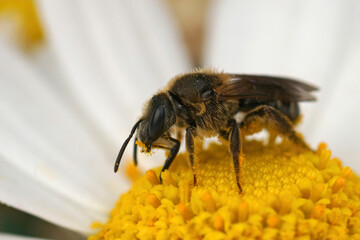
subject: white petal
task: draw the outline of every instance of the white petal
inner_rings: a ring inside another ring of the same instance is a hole
[[[41,238],[28,237],[20,236],[12,234],[0,233],[0,240],[46,240]]]
[[[324,93],[326,102],[323,101],[323,106],[324,110],[318,115],[314,114],[316,118],[310,119],[315,121],[314,123],[317,127],[314,129],[310,139],[314,142],[320,140],[328,143],[333,154],[343,160],[345,165],[349,165],[358,173],[360,173],[360,147],[359,140],[360,132],[359,128],[360,118],[360,82],[357,77],[360,76],[360,34],[357,43],[353,42],[352,44],[356,44],[357,48],[352,50],[352,52],[347,56],[339,70],[339,79],[342,79],[336,83],[331,92],[330,89],[327,97]]]
[[[354,109],[359,109],[360,100],[356,99],[348,100],[349,92],[355,97],[360,90],[357,82],[359,59],[355,53],[359,48],[360,41],[358,24],[360,20],[360,5],[358,1],[310,1],[238,1],[216,1],[209,18],[210,23],[206,51],[206,64],[218,67],[227,71],[292,76],[313,83],[321,88],[317,102],[302,104],[304,116],[304,121],[301,128],[309,142],[315,147],[319,141],[326,141],[339,156],[344,156],[345,163],[360,171],[360,166],[355,165],[356,159],[349,159],[349,154],[358,153],[358,137],[360,133],[360,128],[353,128],[358,122],[358,114],[341,108],[340,106],[350,106]]]
[[[110,143],[118,143],[124,138],[140,113],[142,104],[157,91],[173,75],[187,70],[189,62],[183,52],[183,48],[173,29],[173,25],[160,1],[149,2],[145,1],[84,1],[39,1],[41,14],[49,41],[61,68],[64,74],[72,95],[79,104],[80,108],[107,137]]]
[[[126,190],[126,182],[118,175],[112,174],[113,160],[101,141],[87,125],[83,124],[77,113],[63,101],[59,97],[31,67],[20,53],[16,53],[11,47],[0,43],[0,143],[2,147],[0,151],[0,159],[2,167],[0,169],[0,186],[1,192],[0,201],[71,229],[87,232],[92,221],[105,219],[119,192]]]
[[[68,228],[82,232],[90,232],[89,226],[94,220],[103,221],[107,216],[119,194],[129,186],[123,176],[112,174],[114,160],[121,142],[127,135],[144,99],[152,95],[168,77],[187,70],[188,60],[182,52],[182,48],[163,7],[159,9],[144,2],[151,11],[141,10],[146,23],[128,23],[119,12],[126,14],[132,19],[136,19],[136,15],[131,14],[141,2],[132,3],[109,1],[104,5],[96,5],[100,2],[83,2],[41,1],[41,11],[51,46],[59,68],[64,73],[55,79],[64,81],[66,88],[63,92],[64,84],[44,79],[41,74],[44,69],[37,71],[23,55],[11,48],[0,43],[0,143],[3,147],[0,151],[0,160],[3,167],[0,170],[0,183],[1,193],[0,200],[10,205]],[[148,26],[156,27],[156,37],[147,38]],[[158,40],[155,54],[151,44]],[[119,19],[123,23],[120,27],[116,24]],[[160,0],[155,6],[161,6]],[[51,76],[52,72],[43,76]]]
[[[186,72],[190,67],[190,62],[174,24],[161,0],[151,1],[138,0],[134,1],[99,1],[95,0],[87,1],[80,0],[74,1],[43,1],[39,0],[39,8],[52,49],[61,69],[62,69],[70,91],[70,95],[76,103],[83,114],[90,120],[92,125],[108,139],[108,145],[111,149],[112,159],[115,159],[120,145],[128,135],[132,126],[141,113],[142,106],[158,89],[163,88],[169,79],[180,72]],[[164,160],[163,153],[159,153],[139,166],[145,168],[161,165]],[[145,156],[139,155],[140,163]],[[126,154],[132,152],[127,150]]]

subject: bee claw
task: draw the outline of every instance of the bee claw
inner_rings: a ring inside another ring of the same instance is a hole
[[[237,185],[239,190],[239,194],[242,194],[242,189],[240,185],[241,184],[237,182]]]

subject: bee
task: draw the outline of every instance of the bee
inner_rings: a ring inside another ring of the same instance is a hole
[[[294,122],[299,118],[300,112],[298,103],[304,101],[314,101],[315,97],[310,93],[319,89],[306,83],[292,79],[273,76],[247,75],[224,73],[206,70],[196,70],[196,71],[174,77],[169,83],[167,87],[152,97],[144,110],[143,114],[133,127],[129,136],[122,145],[113,170],[117,172],[122,157],[128,143],[136,131],[134,146],[134,162],[137,166],[137,141],[143,143],[146,152],[150,152],[152,148],[158,148],[170,151],[161,170],[162,173],[170,167],[180,148],[180,140],[173,137],[174,130],[179,131],[185,131],[185,143],[194,177],[194,182],[196,186],[197,180],[194,164],[194,137],[202,137],[217,136],[229,142],[229,146],[233,161],[237,185],[240,192],[242,191],[240,183],[240,160],[242,156],[242,140],[244,135],[252,134],[262,129],[252,130],[252,126],[259,124],[270,131],[287,138],[296,144],[304,148],[309,149],[308,145],[298,135],[294,129]],[[241,122],[236,122],[235,117],[239,112],[245,114]],[[160,173],[160,182],[162,182]]]

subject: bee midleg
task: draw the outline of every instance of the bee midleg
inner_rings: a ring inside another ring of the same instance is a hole
[[[260,122],[263,126],[269,130],[277,133],[288,138],[296,144],[301,146],[307,149],[310,149],[308,145],[304,142],[302,138],[298,136],[296,132],[293,128],[293,124],[287,116],[280,111],[271,106],[265,105],[261,105],[247,113],[240,125],[242,130],[246,131],[249,126],[254,125],[255,122]]]
[[[190,127],[186,129],[186,139],[185,137],[186,144],[186,148],[188,152],[189,156],[189,158],[193,174],[194,178],[194,185],[198,184],[197,183],[196,172],[196,167],[194,163],[194,142],[193,137],[197,135],[196,134],[195,129]]]
[[[158,147],[163,149],[167,149],[170,150],[170,153],[167,158],[160,173],[159,180],[160,178],[160,183],[162,183],[162,180],[161,173],[168,169],[170,169],[169,168],[176,156],[179,150],[180,146],[180,141],[177,140],[173,138],[169,137],[170,138],[162,138],[156,141],[154,144]],[[155,144],[157,144],[157,142],[162,142],[158,145]]]
[[[242,189],[240,185],[240,175],[241,159],[243,156],[242,149],[242,145],[239,127],[237,123],[234,119],[228,120],[228,124],[230,128],[229,134],[230,148],[232,155],[234,164],[234,168],[236,177],[237,185],[241,194],[242,190]]]

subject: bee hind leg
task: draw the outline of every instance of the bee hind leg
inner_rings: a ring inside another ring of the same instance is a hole
[[[232,155],[234,164],[234,168],[236,177],[237,185],[241,194],[242,190],[240,183],[240,169],[242,161],[243,155],[242,148],[242,144],[241,140],[240,131],[238,124],[234,119],[230,119],[228,123],[230,130],[228,137],[230,142],[230,148]]]
[[[286,137],[293,142],[298,145],[306,149],[311,149],[304,141],[301,137],[297,135],[296,131],[294,130],[293,125],[289,118],[284,114],[280,111],[270,106],[266,105],[261,105],[252,110],[248,112],[244,119],[240,124],[240,127],[243,131],[251,134],[251,126],[256,125],[260,123],[272,133],[272,134],[276,132],[282,136]]]
[[[194,142],[193,137],[197,135],[196,134],[195,129],[194,129],[190,127],[186,129],[186,139],[185,137],[186,143],[186,148],[188,152],[189,156],[189,158],[193,174],[194,179],[194,183],[195,187],[197,185],[196,168],[195,164],[194,163]]]

